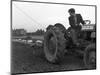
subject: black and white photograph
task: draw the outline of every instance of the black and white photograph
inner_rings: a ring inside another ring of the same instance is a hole
[[[76,4],[48,2],[31,1],[13,0],[11,2],[11,73],[14,74],[28,74],[54,72],[72,71],[89,70],[96,70],[96,37],[97,17],[97,9],[96,5]]]

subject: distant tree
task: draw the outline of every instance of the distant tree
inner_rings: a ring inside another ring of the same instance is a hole
[[[41,29],[38,29],[34,32],[29,32],[28,31],[27,36],[38,35],[44,35],[45,31]]]
[[[35,34],[40,35],[44,35],[45,31],[41,29],[38,29],[35,33]]]

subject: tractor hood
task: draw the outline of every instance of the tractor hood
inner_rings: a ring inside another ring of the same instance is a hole
[[[95,24],[87,24],[85,25],[82,26],[82,31],[95,31]]]

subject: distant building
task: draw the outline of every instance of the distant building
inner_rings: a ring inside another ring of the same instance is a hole
[[[27,33],[25,29],[15,29],[13,30],[12,31],[12,35],[17,36],[27,35],[25,34]]]

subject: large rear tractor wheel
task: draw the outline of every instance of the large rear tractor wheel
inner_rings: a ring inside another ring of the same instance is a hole
[[[96,66],[96,48],[95,44],[91,44],[87,46],[85,50],[84,57],[84,61],[86,68],[90,69],[94,68],[95,70]]]
[[[56,28],[52,29],[54,28],[47,30],[44,37],[44,50],[45,56],[48,61],[52,63],[59,63],[63,57],[64,55],[65,45],[65,41],[66,41],[64,37],[64,34],[58,29]]]

